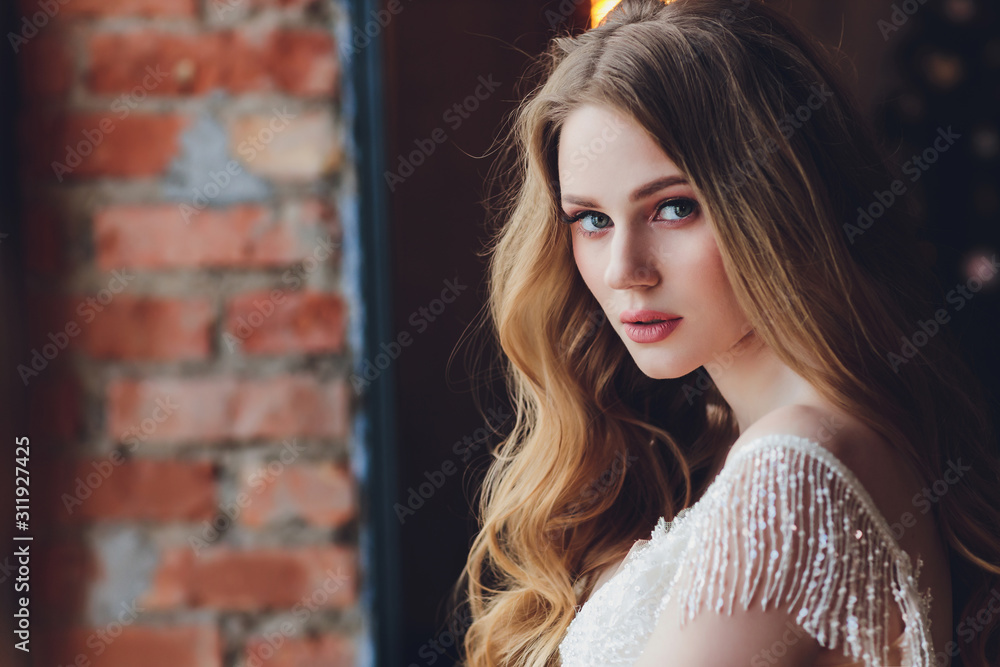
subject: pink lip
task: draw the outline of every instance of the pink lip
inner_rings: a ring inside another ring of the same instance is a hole
[[[681,317],[673,314],[647,310],[640,310],[636,311],[624,311],[621,315],[621,319],[625,333],[633,341],[639,343],[654,343],[664,339],[674,331],[682,319]],[[643,324],[639,322],[650,322],[654,320],[663,320],[655,323]]]
[[[682,317],[678,315],[659,311],[645,310],[626,310],[621,313],[620,319],[622,323],[648,322],[655,320],[668,320],[677,319]]]

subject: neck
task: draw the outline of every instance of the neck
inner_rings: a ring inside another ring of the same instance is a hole
[[[825,403],[812,386],[777,357],[772,350],[759,339],[755,332],[751,332],[728,350],[727,363],[706,364],[707,372],[734,413],[740,435],[753,423],[770,412],[783,406],[802,403],[820,405]]]

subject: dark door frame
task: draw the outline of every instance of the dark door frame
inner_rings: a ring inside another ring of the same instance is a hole
[[[389,236],[389,213],[382,175],[386,171],[384,106],[383,41],[381,31],[355,50],[350,63],[350,88],[345,91],[345,100],[352,104],[358,191],[360,297],[364,306],[363,349],[355,350],[355,373],[361,374],[361,364],[368,351],[378,349],[379,342],[391,339],[394,335],[391,315],[392,279],[389,245],[384,242]],[[400,634],[399,573],[399,524],[385,499],[393,496],[396,487],[394,373],[388,367],[377,382],[369,384],[364,394],[361,409],[365,432],[357,436],[363,438],[367,461],[365,478],[362,482],[363,528],[369,534],[362,541],[363,580],[367,582],[370,597],[365,602],[369,616],[374,665],[381,667],[400,664],[398,638]],[[354,40],[354,26],[363,26],[381,7],[381,0],[355,0],[349,2],[351,33],[347,40]]]

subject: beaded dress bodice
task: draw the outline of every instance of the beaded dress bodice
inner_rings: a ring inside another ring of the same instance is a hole
[[[750,441],[735,452],[701,498],[668,523],[661,517],[648,540],[637,540],[616,572],[577,611],[558,649],[563,667],[633,665],[641,654],[661,612],[672,599],[679,604],[682,625],[701,611],[732,613],[734,603],[746,609],[752,604],[787,609],[799,628],[830,650],[842,647],[844,663],[876,667],[930,667],[933,657],[929,620],[930,590],[921,595],[917,583],[921,561],[913,568],[908,554],[899,547],[890,527],[855,474],[825,447],[805,437],[786,434],[769,434]],[[888,637],[889,604],[898,604],[905,628],[901,637]]]

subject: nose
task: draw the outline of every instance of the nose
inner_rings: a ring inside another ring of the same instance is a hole
[[[609,248],[610,255],[605,274],[605,280],[608,286],[614,289],[626,289],[637,286],[654,286],[660,279],[654,240],[647,232],[649,228],[639,225],[634,227],[623,224],[615,227]]]

